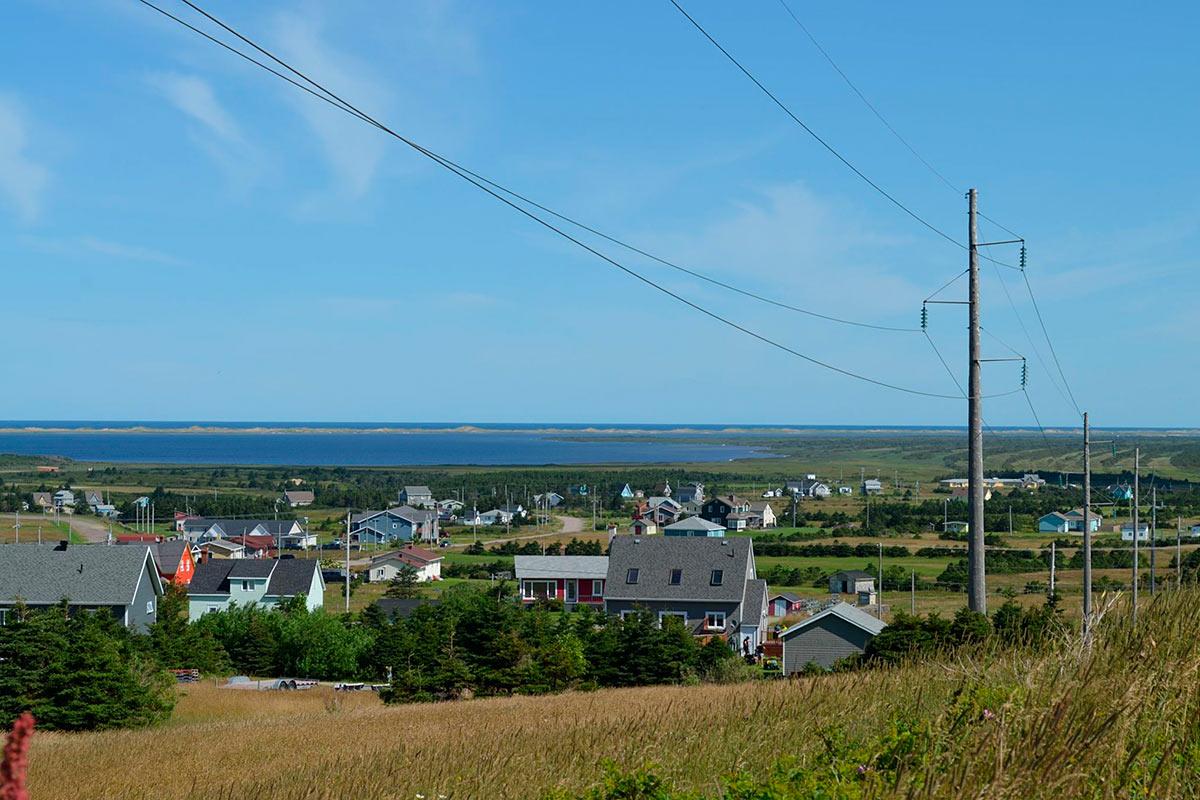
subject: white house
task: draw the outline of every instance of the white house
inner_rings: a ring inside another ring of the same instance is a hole
[[[1139,542],[1148,542],[1150,539],[1150,530],[1148,524],[1139,522],[1138,527],[1138,534],[1137,538]],[[1121,527],[1121,537],[1123,541],[1133,541],[1133,532],[1134,528],[1132,523],[1124,523]]]
[[[433,552],[416,547],[408,546],[398,551],[373,558],[367,573],[370,582],[388,582],[397,577],[405,566],[414,568],[417,582],[440,581],[442,557]]]

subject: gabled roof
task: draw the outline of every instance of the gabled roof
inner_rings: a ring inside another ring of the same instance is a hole
[[[724,526],[704,519],[698,516],[692,516],[664,526],[664,531],[687,530],[721,531],[725,530]]]
[[[766,580],[760,579],[752,579],[745,582],[745,597],[743,609],[743,620],[749,620],[756,619],[758,615],[764,611],[766,606],[766,598],[768,589]]]
[[[205,542],[200,545],[201,549],[213,549],[224,550],[228,552],[234,552],[245,549],[243,545],[231,541],[220,539],[214,539]]]
[[[379,511],[366,511],[352,516],[352,523],[360,523],[381,515],[389,515],[406,521],[412,524],[420,524],[429,522],[437,516],[437,511],[417,509],[407,505],[403,505]]]
[[[794,603],[798,602],[802,599],[801,596],[791,592],[778,592],[771,595],[768,601],[774,601],[775,599],[782,598],[790,603]]]
[[[148,562],[153,566],[153,559],[148,546],[69,545],[64,548],[60,545],[13,544],[0,546],[0,602],[11,602],[18,597],[32,605],[54,604],[65,598],[78,605],[105,605],[122,606],[131,603]],[[156,593],[161,594],[163,589],[156,569],[152,569],[153,579],[156,583]]]
[[[432,495],[432,493],[428,486],[415,485],[413,486],[404,486],[403,490],[406,496],[419,495]]]
[[[750,511],[756,514],[763,515],[769,508],[773,513],[773,509],[770,504],[770,503],[764,500],[765,501],[750,504]]]
[[[841,577],[855,579],[874,579],[874,575],[862,570],[844,570],[834,573],[833,577]]]
[[[315,493],[310,490],[289,490],[284,492],[284,496],[289,503],[311,503],[315,501]]]
[[[285,559],[277,561],[266,559],[237,559],[213,561],[198,565],[188,590],[189,594],[196,595],[229,594],[229,581],[244,579],[269,579],[265,596],[278,597],[288,597],[308,592],[315,572],[320,570],[319,561],[310,559]]]
[[[294,520],[240,519],[196,518],[185,520],[183,529],[187,532],[204,532],[214,527],[219,527],[220,531],[227,537],[240,536],[252,533],[255,529],[261,526],[269,535],[276,536],[289,533],[298,523]]]
[[[779,635],[781,639],[785,639],[799,631],[816,623],[832,615],[840,618],[872,635],[876,635],[887,627],[885,623],[856,607],[844,602],[840,602],[790,627]]]
[[[380,555],[371,560],[371,567],[395,561],[406,563],[418,567],[442,561],[443,557],[433,552],[415,547],[406,547],[400,550]]]
[[[706,504],[716,502],[720,502],[730,507],[737,506],[744,506],[749,505],[749,501],[735,495],[726,495],[724,496],[717,496],[708,498],[705,502]]]
[[[605,556],[528,556],[516,555],[514,559],[514,566],[517,579],[577,578],[603,579],[607,577],[609,558]]]
[[[191,547],[189,543],[183,540],[171,540],[160,542],[144,542],[125,540],[119,540],[118,545],[123,546],[137,546],[148,547],[157,565],[160,575],[175,575],[185,550]]]
[[[672,498],[663,496],[653,496],[646,499],[647,504],[652,510],[662,505],[674,506],[677,510],[681,508],[681,504]]]
[[[638,601],[665,600],[742,602],[746,593],[745,579],[750,561],[753,557],[752,542],[748,537],[726,538],[690,537],[642,537],[631,535],[623,535],[612,538],[605,594],[607,599]],[[682,580],[677,586],[670,583],[671,572],[676,569],[682,570]],[[637,584],[627,584],[628,571],[635,568],[639,571]],[[722,583],[715,586],[711,583],[712,571],[722,570]]]

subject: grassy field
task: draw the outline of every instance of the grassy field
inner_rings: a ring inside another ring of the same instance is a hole
[[[84,734],[37,733],[32,749],[31,793],[38,800],[153,798],[157,800],[279,800],[436,798],[539,798],[555,787],[575,795],[601,778],[605,759],[626,770],[655,764],[655,772],[679,787],[715,797],[721,777],[737,769],[762,778],[781,757],[792,759],[789,776],[824,788],[787,797],[1056,798],[1194,797],[1200,789],[1200,683],[1200,618],[1194,612],[1200,593],[1186,588],[1143,603],[1137,627],[1130,623],[1125,603],[1104,601],[1106,612],[1090,647],[1071,629],[1044,651],[994,651],[963,653],[903,667],[786,681],[688,687],[660,687],[386,707],[371,694],[337,695],[327,688],[283,694],[221,689],[209,683],[183,688],[175,716],[164,728]]]

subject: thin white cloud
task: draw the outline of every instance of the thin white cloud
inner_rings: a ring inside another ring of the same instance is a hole
[[[198,77],[176,73],[161,73],[149,76],[148,81],[163,94],[165,98],[181,111],[200,123],[211,132],[228,142],[241,143],[243,138],[238,126],[234,120],[217,99],[212,87],[204,80]]]
[[[28,152],[29,126],[28,114],[15,96],[0,94],[0,194],[22,222],[31,223],[39,216],[50,175],[48,168],[33,160]]]
[[[349,196],[360,197],[369,190],[381,162],[387,142],[379,132],[342,112],[298,93],[288,87],[287,96],[318,138],[339,189]],[[275,39],[288,59],[303,66],[307,73],[319,76],[322,82],[359,106],[385,118],[389,104],[388,95],[356,59],[336,50],[323,40],[320,25],[313,15],[280,14],[277,18]]]
[[[92,252],[126,261],[133,261],[175,266],[184,263],[179,259],[166,253],[150,248],[137,245],[132,245],[91,237],[85,237],[80,240],[81,245]]]

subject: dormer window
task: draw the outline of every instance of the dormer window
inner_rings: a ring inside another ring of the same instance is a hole
[[[669,583],[673,586],[681,585],[682,581],[682,570],[677,568],[671,570]]]

